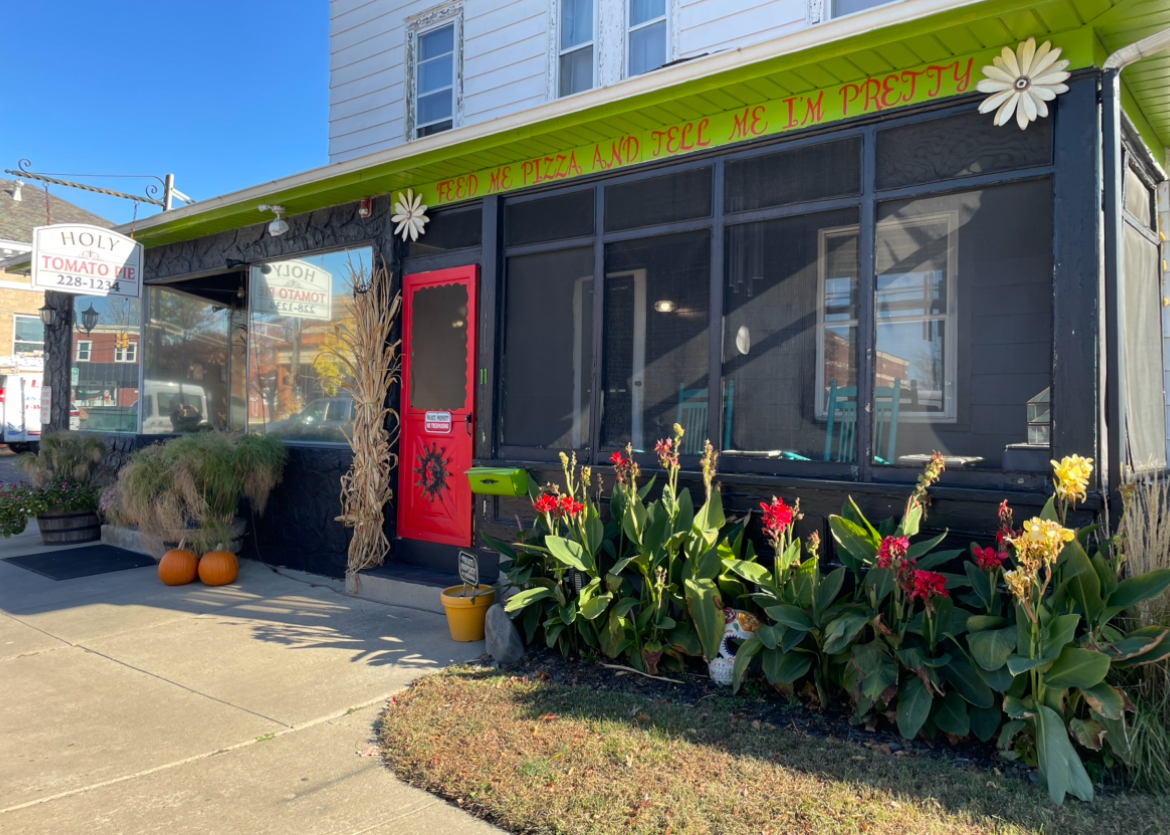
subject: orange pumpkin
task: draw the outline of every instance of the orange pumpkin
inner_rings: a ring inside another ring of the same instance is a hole
[[[215,551],[205,554],[199,562],[198,573],[201,580],[209,586],[220,586],[232,583],[237,579],[239,568],[239,563],[235,554],[227,551]]]
[[[158,571],[160,579],[169,586],[183,585],[193,582],[197,576],[199,560],[198,556],[192,551],[184,549],[172,549],[165,553],[158,565]]]

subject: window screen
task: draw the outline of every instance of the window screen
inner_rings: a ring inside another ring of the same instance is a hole
[[[670,437],[672,424],[679,422],[686,430],[683,453],[699,452],[708,435],[705,405],[709,398],[707,376],[709,362],[708,317],[710,290],[710,232],[704,231],[611,244],[606,248],[602,444],[606,448],[620,448],[631,442],[636,450],[652,449],[656,439]]]
[[[880,190],[1052,163],[1053,119],[1040,119],[1030,125],[1029,130],[1012,133],[994,126],[990,116],[973,112],[879,131],[877,135],[877,165],[876,184]]]
[[[1153,212],[1153,199],[1152,192],[1132,169],[1127,168],[1125,179],[1125,208],[1143,227],[1148,229],[1153,228],[1152,220]]]
[[[728,279],[724,289],[723,394],[723,448],[732,454],[790,460],[838,460],[838,456],[827,454],[826,415],[830,398],[855,417],[857,356],[858,212],[854,209],[730,227],[727,232]],[[846,436],[845,442],[855,459],[855,440]]]
[[[844,140],[794,149],[771,154],[727,162],[725,173],[725,207],[728,212],[738,212],[828,198],[859,194],[861,190],[861,138]]]
[[[411,313],[410,380],[409,407],[419,411],[433,410],[458,411],[468,406],[469,348],[467,320],[470,307],[467,285],[459,283],[418,288],[411,298]]]
[[[948,467],[1046,471],[1051,454],[1047,444],[1028,442],[1048,435],[1035,421],[1046,419],[1052,381],[1052,194],[1050,181],[1042,180],[955,194],[878,204],[875,246],[876,276],[876,373],[873,412],[875,459],[878,464],[920,467],[935,449],[953,457]]]
[[[457,249],[481,246],[482,237],[482,207],[453,211],[442,211],[433,213],[425,227],[425,234],[417,241],[409,241],[406,254],[411,257],[433,254]]]
[[[1126,417],[1127,449],[1129,464],[1137,471],[1165,468],[1166,441],[1162,366],[1161,299],[1159,275],[1159,247],[1127,222],[1124,231],[1124,344],[1126,371]]]
[[[666,175],[605,187],[605,231],[611,232],[691,219],[710,217],[712,212],[712,168],[704,167]]]
[[[549,448],[580,449],[589,446],[593,363],[593,249],[586,248],[508,258],[505,282],[505,306],[502,413],[502,443],[509,445]]]
[[[506,244],[518,245],[593,235],[594,229],[594,189],[586,189],[581,191],[540,199],[508,203],[506,211]]]

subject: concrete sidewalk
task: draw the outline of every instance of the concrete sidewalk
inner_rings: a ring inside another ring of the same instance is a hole
[[[21,833],[360,833],[499,832],[428,794],[404,785],[386,770],[375,750],[374,723],[387,698],[424,673],[482,654],[483,645],[451,642],[442,615],[373,603],[343,595],[343,582],[289,571],[285,577],[245,559],[238,583],[222,588],[162,586],[153,567],[56,582],[0,560],[0,833]],[[43,551],[34,524],[25,535],[0,542],[0,558]]]

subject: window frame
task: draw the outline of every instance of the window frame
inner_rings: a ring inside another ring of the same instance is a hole
[[[630,19],[632,13],[634,0],[626,0],[623,17],[624,31],[624,49],[623,78],[631,78],[651,73],[669,64],[672,58],[672,27],[671,18],[672,0],[663,0],[664,11],[662,15],[638,24],[633,24]],[[631,67],[632,52],[631,47],[631,37],[634,32],[659,24],[664,23],[664,50],[662,63],[656,67],[649,69],[637,74],[633,73]]]
[[[76,348],[74,362],[91,362],[93,340],[79,340],[76,344]],[[84,358],[82,355],[82,349],[84,345]]]
[[[115,363],[134,363],[138,361],[138,342],[130,342],[126,348],[121,348],[115,347],[114,360]]]
[[[35,355],[39,353],[43,355],[45,351],[44,326],[38,315],[13,313],[13,322],[12,352],[13,356],[22,355]],[[18,336],[18,325],[21,320],[29,320],[35,323],[35,327],[40,329],[41,338],[39,342],[23,339]],[[29,351],[22,351],[17,349],[17,344],[26,344],[40,347]]]
[[[842,14],[835,14],[835,10],[836,0],[810,0],[810,3],[822,2],[824,5],[824,13],[821,22],[826,22],[845,18],[856,15],[865,13],[884,6],[892,5],[901,0],[884,0],[866,8],[853,12]]]
[[[455,4],[432,10],[407,20],[406,44],[407,60],[407,111],[404,123],[407,142],[419,141],[443,133],[459,129],[462,125],[462,112],[463,98],[462,91],[463,71],[462,26],[462,4]],[[419,101],[418,76],[420,67],[423,62],[419,61],[419,40],[423,36],[447,27],[453,26],[451,59],[452,63],[451,108],[451,127],[423,136],[418,135],[419,130],[444,121],[440,120],[424,123],[419,122]]]
[[[591,7],[591,36],[588,41],[566,48],[561,47],[561,36],[564,23],[564,11],[567,0],[553,0],[553,10],[555,25],[551,27],[552,39],[551,59],[552,67],[552,90],[552,100],[567,99],[599,88],[600,64],[600,46],[599,42],[600,6],[604,0],[589,0]],[[564,94],[560,93],[561,75],[561,60],[564,56],[586,48],[592,49],[591,74],[591,85],[583,90]]]

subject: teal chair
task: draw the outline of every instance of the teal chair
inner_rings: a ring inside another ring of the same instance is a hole
[[[679,401],[676,422],[683,427],[685,433],[680,446],[680,453],[685,454],[702,454],[704,442],[707,438],[709,389],[686,389],[683,383],[680,387]],[[735,385],[735,381],[729,379],[724,382],[724,415],[723,450],[730,447]]]
[[[833,379],[830,386],[827,412],[828,422],[825,445],[824,460],[845,463],[855,463],[857,459],[857,387],[838,387],[837,380]],[[900,404],[901,380],[895,378],[893,386],[879,386],[875,388],[875,452],[886,451],[886,456],[875,455],[875,462],[890,465],[895,459]],[[836,435],[835,460],[834,455],[834,434]]]

